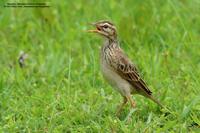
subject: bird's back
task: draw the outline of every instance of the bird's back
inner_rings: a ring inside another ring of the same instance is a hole
[[[147,86],[146,84],[140,76],[136,68],[129,59],[124,53],[118,44],[106,42],[102,48],[101,51],[101,63],[103,67],[102,71],[104,75],[111,75],[110,77],[114,79],[115,78],[110,72],[109,74],[107,70],[105,73],[105,68],[109,69],[116,74],[123,80],[124,80],[129,83],[132,87],[132,92],[136,92],[143,95],[151,95],[152,92],[150,90]]]

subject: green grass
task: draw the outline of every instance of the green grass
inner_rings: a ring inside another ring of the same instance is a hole
[[[144,0],[102,1],[84,0],[56,2],[52,0],[50,8],[5,8],[1,7],[0,14],[0,127],[0,132],[113,132],[198,132],[200,128],[200,28],[200,4],[199,0]],[[125,121],[126,117],[130,110],[130,105],[126,106],[119,119],[115,115],[116,107],[122,100],[119,94],[112,89],[104,80],[99,69],[99,51],[103,40],[97,36],[91,34],[87,34],[85,30],[90,29],[89,22],[93,22],[104,19],[113,21],[117,27],[121,46],[138,67],[142,76],[152,90],[154,95],[165,105],[171,109],[172,113],[167,115],[157,105],[146,99],[140,96],[133,96],[137,104],[137,111],[133,113],[129,122]],[[26,52],[29,56],[25,63],[25,68],[20,68],[17,61],[20,51]]]

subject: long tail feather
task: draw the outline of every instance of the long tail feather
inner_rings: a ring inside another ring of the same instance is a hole
[[[146,96],[154,102],[157,103],[160,107],[164,109],[171,114],[172,114],[172,111],[168,108],[162,104],[156,99],[151,95]]]
[[[153,95],[148,95],[148,98],[152,100],[153,102],[157,103],[160,107],[165,108],[166,108],[163,104],[159,103],[161,102],[159,101],[152,96]]]

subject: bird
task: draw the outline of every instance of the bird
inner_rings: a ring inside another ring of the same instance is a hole
[[[138,70],[136,67],[122,49],[118,40],[118,36],[116,26],[111,22],[106,20],[102,20],[94,23],[90,23],[96,28],[93,30],[86,30],[91,33],[96,33],[104,38],[105,41],[101,48],[100,57],[100,63],[101,69],[103,76],[113,88],[119,92],[123,98],[123,101],[119,106],[116,113],[117,117],[120,114],[124,106],[125,105],[126,105],[129,101],[132,108],[136,108],[136,102],[132,99],[132,95],[138,94],[150,99],[161,107],[164,107],[158,100],[153,97],[152,92],[145,82],[141,77],[139,74]]]

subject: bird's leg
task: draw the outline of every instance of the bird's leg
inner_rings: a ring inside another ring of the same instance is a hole
[[[130,115],[131,116],[133,112],[135,112],[136,103],[133,101],[131,95],[130,94],[126,96],[127,100],[130,102],[132,109],[131,110],[125,119],[125,122],[126,120],[129,124],[130,123],[132,119],[131,119]]]
[[[119,116],[120,112],[121,114],[122,109],[127,102],[128,101],[126,97],[124,97],[123,101],[124,102],[120,104],[116,113],[116,116]]]
[[[129,100],[129,101],[131,105],[132,108],[135,108],[136,107],[136,103],[132,100],[131,95],[129,95],[125,97]]]

